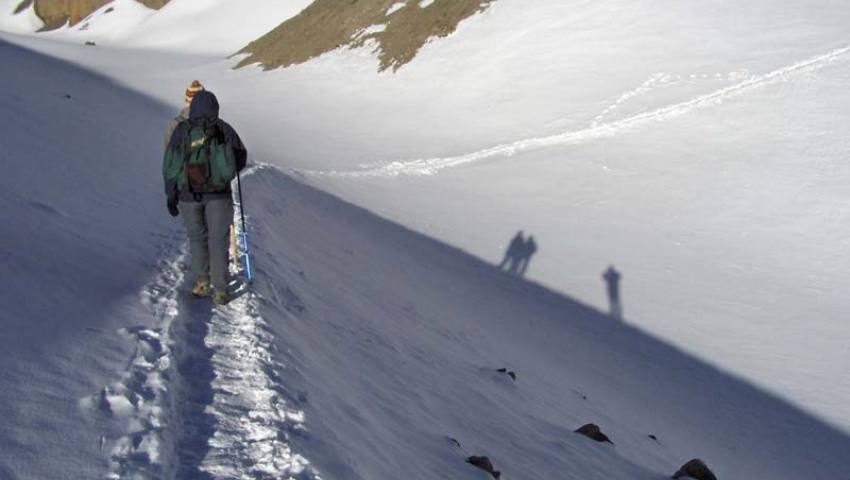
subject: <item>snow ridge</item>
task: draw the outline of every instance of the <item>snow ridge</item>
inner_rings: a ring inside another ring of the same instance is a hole
[[[782,81],[801,73],[809,73],[825,67],[847,55],[850,50],[850,45],[774,70],[766,74],[750,76],[743,80],[728,86],[686,101],[648,111],[606,123],[593,123],[587,128],[544,137],[530,138],[496,146],[458,156],[391,162],[382,166],[355,171],[330,171],[296,170],[304,175],[343,177],[391,177],[401,175],[433,175],[444,169],[477,162],[495,157],[510,156],[520,152],[548,147],[575,144],[614,136],[621,132],[633,129],[648,123],[662,121],[677,117],[698,109],[720,104],[725,100],[738,96],[754,89]]]
[[[179,254],[161,262],[160,274],[141,291],[141,301],[154,318],[154,327],[133,327],[119,332],[136,342],[135,353],[120,380],[82,401],[84,407],[101,411],[123,421],[121,434],[114,441],[102,436],[101,449],[110,448],[108,479],[164,479],[207,474],[204,478],[322,480],[307,459],[292,450],[288,435],[306,432],[304,412],[287,404],[280,372],[285,368],[274,357],[273,337],[259,311],[260,296],[243,288],[228,306],[210,307],[204,300],[181,299],[188,294],[179,290],[184,281],[183,264],[186,257],[185,247]]]
[[[273,357],[274,346],[265,321],[258,312],[258,296],[252,292],[247,292],[226,306],[215,309],[205,343],[213,352],[211,362],[215,376],[212,385],[214,396],[208,411],[215,419],[215,430],[209,441],[210,449],[200,468],[215,478],[281,478],[305,480],[320,480],[307,459],[292,450],[288,442],[288,433],[304,432],[304,412],[289,407],[283,397],[279,373],[283,368]]]

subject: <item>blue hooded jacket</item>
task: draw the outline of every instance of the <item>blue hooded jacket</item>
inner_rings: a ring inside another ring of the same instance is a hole
[[[219,104],[215,95],[211,92],[203,90],[196,93],[190,105],[189,119],[198,122],[205,120],[217,120],[219,115]]]

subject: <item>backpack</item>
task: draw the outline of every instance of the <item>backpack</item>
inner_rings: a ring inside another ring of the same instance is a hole
[[[223,130],[215,123],[198,125],[190,124],[182,143],[183,158],[182,167],[184,179],[178,178],[178,186],[181,190],[196,194],[230,192],[230,183],[235,178],[237,170],[233,156],[228,153]]]

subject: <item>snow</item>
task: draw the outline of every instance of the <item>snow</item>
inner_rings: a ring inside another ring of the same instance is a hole
[[[500,273],[492,265],[290,180],[269,166],[252,176],[253,236],[258,252],[275,252],[258,264],[258,275],[276,279],[258,286],[263,317],[280,319],[272,325],[279,347],[298,376],[287,375],[291,391],[309,391],[305,424],[312,437],[324,440],[320,447],[304,443],[304,455],[320,465],[329,450],[357,460],[343,467],[324,466],[322,473],[331,478],[479,478],[461,462],[466,455],[488,454],[507,478],[662,478],[696,455],[703,457],[722,478],[830,478],[837,473],[846,437],[787,404],[644,333],[559,294]],[[597,445],[571,432],[591,420],[613,437],[614,448]],[[496,370],[505,366],[518,373],[516,383]],[[447,437],[458,439],[466,452],[453,448]],[[798,438],[823,439],[803,448]],[[816,457],[837,469],[817,466]],[[647,438],[655,433],[661,445]]]
[[[214,352],[210,360],[217,378],[211,383],[215,394],[209,411],[216,420],[216,430],[209,442],[211,447],[201,467],[216,478],[282,478],[321,479],[305,457],[295,452],[286,440],[285,432],[299,433],[305,429],[306,418],[303,411],[289,405],[281,391],[287,387],[276,380],[285,367],[272,357],[272,337],[268,332],[267,323],[258,312],[259,299],[252,294],[247,294],[212,316],[210,323],[210,331],[205,339],[206,347]],[[233,415],[241,410],[242,415]]]
[[[108,3],[97,10],[74,26],[68,26],[49,33],[45,36],[61,37],[70,35],[82,35],[90,41],[106,41],[117,32],[127,31],[134,28],[140,23],[157,13],[134,0],[115,0]]]
[[[847,95],[850,9],[838,3],[751,2],[731,7],[686,0],[659,11],[652,1],[569,2],[500,0],[445,39],[433,40],[401,71],[379,73],[371,49],[335,51],[303,65],[266,73],[255,67],[232,72],[229,55],[306,6],[307,2],[176,0],[157,13],[116,1],[114,12],[93,14],[87,29],[2,38],[35,51],[0,43],[7,69],[1,78],[4,236],[2,315],[7,334],[0,337],[0,414],[10,420],[0,428],[0,478],[151,476],[172,472],[205,472],[219,478],[261,478],[274,472],[299,478],[483,478],[463,457],[487,454],[507,478],[661,478],[691,458],[702,457],[723,478],[840,478],[850,429],[846,299],[841,286],[848,284]],[[197,77],[220,97],[223,116],[238,129],[260,169],[244,179],[258,278],[254,291],[221,310],[186,300],[180,260],[182,233],[165,213],[158,176],[162,129],[181,104],[183,88]],[[536,235],[541,247],[524,282],[492,267],[518,228]],[[612,262],[623,274],[624,324],[608,319],[601,273]],[[593,444],[571,432],[588,421],[599,424],[615,446]],[[2,29],[20,32],[25,17],[6,17]],[[502,366],[518,372],[516,383],[495,371]]]
[[[386,16],[389,16],[406,6],[407,2],[396,2],[389,7],[386,12]]]
[[[0,296],[4,304],[0,317],[4,327],[0,339],[0,362],[3,366],[0,412],[6,420],[0,428],[0,478],[101,478],[106,470],[98,439],[105,434],[104,425],[81,413],[78,400],[101,391],[116,373],[116,365],[126,366],[132,345],[115,332],[121,328],[148,324],[149,319],[136,294],[156,268],[156,259],[163,246],[173,242],[179,231],[161,215],[161,204],[151,195],[161,189],[157,178],[160,168],[149,161],[161,144],[161,133],[149,127],[151,120],[169,116],[171,109],[119,87],[103,77],[58,60],[39,56],[2,41],[0,53],[9,66],[0,77],[2,163],[5,168],[0,206],[5,220],[0,245],[4,278],[9,279]],[[127,403],[110,397],[107,402],[120,418],[127,411]],[[148,148],[126,149],[127,143],[137,141],[152,144]],[[119,112],[134,112],[119,123],[114,120]]]
[[[0,0],[0,31],[15,33],[28,33],[36,31],[45,26],[35,13],[34,3],[21,12],[15,13],[21,2],[17,0]]]
[[[94,41],[100,46],[118,47],[126,49],[161,50],[199,55],[230,55],[261,35],[277,27],[282,20],[298,13],[311,2],[307,0],[243,0],[236,2],[225,0],[178,0],[170,2],[158,11],[148,9],[135,0],[115,0],[101,8],[80,24],[46,33],[43,37],[69,42]]]
[[[814,72],[848,56],[850,47],[844,47],[775,70],[763,75],[750,76],[739,82],[677,104],[662,107],[606,123],[598,122],[622,103],[648,89],[648,84],[654,83],[655,75],[634,91],[625,93],[596,117],[590,127],[549,136],[524,139],[462,155],[453,157],[422,159],[390,162],[382,166],[345,172],[333,171],[322,172],[302,171],[308,174],[348,177],[414,175],[433,175],[440,170],[499,157],[513,156],[518,153],[549,147],[576,144],[615,136],[622,132],[635,129],[646,123],[668,120],[692,112],[693,110],[717,105],[726,100],[745,93],[752,89],[787,80],[794,75]]]
[[[142,25],[138,29],[124,35],[115,42],[119,45],[143,49],[158,49],[203,54],[230,55],[265,33],[278,26],[283,20],[297,14],[312,2],[308,0],[241,0],[237,2],[226,0],[177,0],[169,3],[156,15]]]
[[[386,24],[375,24],[368,27],[357,32],[352,37],[356,39],[366,36],[382,32],[386,30]]]

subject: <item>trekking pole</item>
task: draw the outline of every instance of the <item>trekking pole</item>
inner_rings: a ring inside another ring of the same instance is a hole
[[[245,270],[247,282],[250,285],[253,281],[253,272],[248,241],[248,235],[245,221],[243,200],[240,175],[237,170],[237,185],[239,201],[239,208],[241,220],[241,234],[240,234],[243,251],[243,256],[245,263]]]

